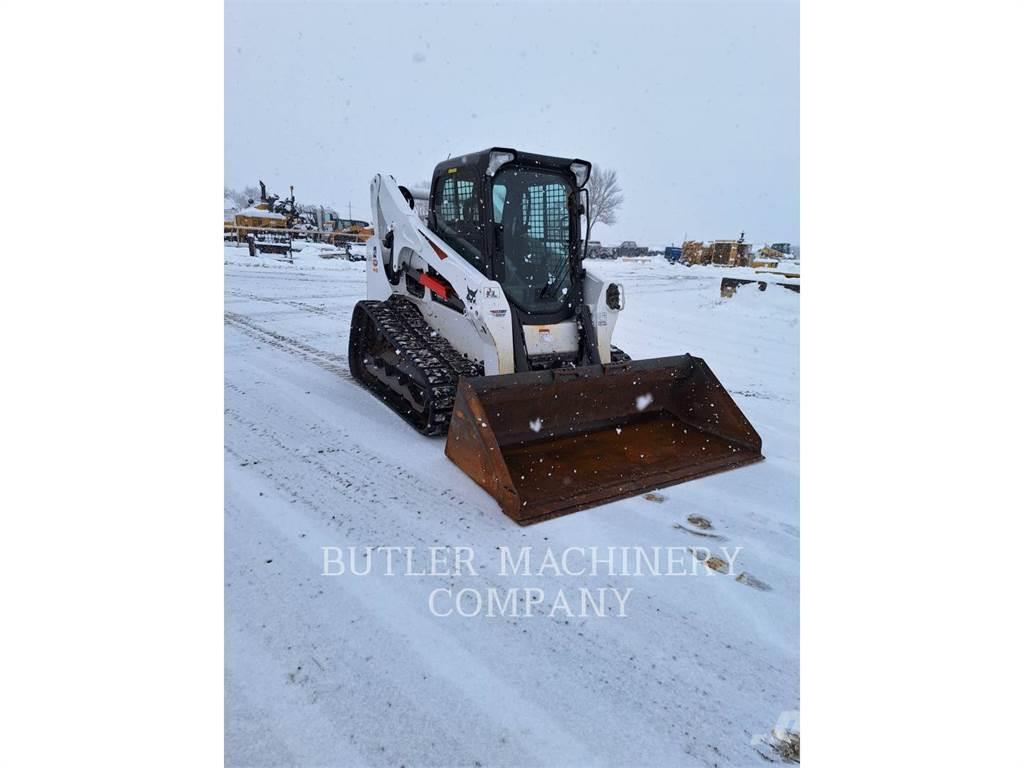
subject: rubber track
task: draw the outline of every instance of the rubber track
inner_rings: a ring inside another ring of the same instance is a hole
[[[375,301],[360,302],[371,319],[393,348],[400,351],[401,356],[418,368],[429,386],[427,397],[429,424],[415,424],[420,431],[431,436],[447,433],[460,375],[470,377],[483,375],[483,368],[454,349],[444,337],[430,326],[413,303],[402,297],[394,296],[383,302]]]

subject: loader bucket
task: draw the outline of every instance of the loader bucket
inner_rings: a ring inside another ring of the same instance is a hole
[[[761,438],[702,359],[684,355],[585,367],[460,379],[446,445],[446,455],[499,503],[504,513],[523,526],[615,500],[761,460]]]

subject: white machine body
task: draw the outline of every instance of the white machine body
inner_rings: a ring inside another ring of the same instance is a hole
[[[377,174],[372,181],[370,191],[373,234],[367,242],[367,299],[384,301],[394,294],[402,295],[416,303],[429,324],[445,337],[455,349],[484,366],[485,375],[515,373],[512,311],[500,283],[486,277],[426,225],[402,193],[392,176]],[[600,359],[604,364],[611,361],[611,338],[619,311],[608,306],[606,295],[610,282],[603,280],[588,267],[584,278],[583,295],[594,323]],[[566,354],[578,349],[580,329],[575,318],[554,324],[522,325],[528,355]],[[426,275],[432,270],[448,282],[465,307],[463,313],[433,299],[434,288],[429,279],[424,279],[422,297],[408,290],[405,274],[421,271]],[[396,285],[388,277],[388,270],[398,277]],[[391,240],[391,248],[383,246],[386,238]]]

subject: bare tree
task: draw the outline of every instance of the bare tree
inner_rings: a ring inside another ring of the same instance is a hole
[[[616,223],[616,214],[623,202],[624,197],[618,182],[616,170],[606,170],[594,165],[587,186],[589,190],[591,224],[602,223],[610,226]]]
[[[247,207],[249,199],[259,202],[259,187],[248,186],[240,191],[225,186],[224,193],[225,198],[232,200],[237,207],[241,209]]]

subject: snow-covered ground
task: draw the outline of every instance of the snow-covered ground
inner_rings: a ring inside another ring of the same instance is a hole
[[[799,710],[799,295],[783,288],[744,286],[728,301],[718,297],[721,276],[754,277],[754,270],[595,261],[587,266],[625,284],[626,308],[616,330],[616,343],[635,358],[691,353],[704,358],[763,437],[765,462],[524,528],[505,517],[492,499],[443,456],[443,439],[421,437],[349,377],[346,356],[351,307],[364,295],[364,263],[322,259],[304,250],[290,263],[225,246],[225,406],[226,758],[229,765],[438,766],[749,766],[773,756],[759,740],[787,712]],[[736,556],[733,575],[696,568],[698,576],[570,575],[500,576],[499,547],[563,554],[568,548],[704,548]],[[411,547],[419,567],[429,547],[473,547],[477,574],[391,577],[379,566],[366,576],[322,576],[324,547]],[[429,607],[430,593],[442,589],[506,590],[514,586],[540,587],[546,595],[534,616],[434,616]],[[624,617],[547,615],[559,588],[571,599],[581,587],[631,589]],[[687,520],[695,514],[711,522],[707,530]]]

